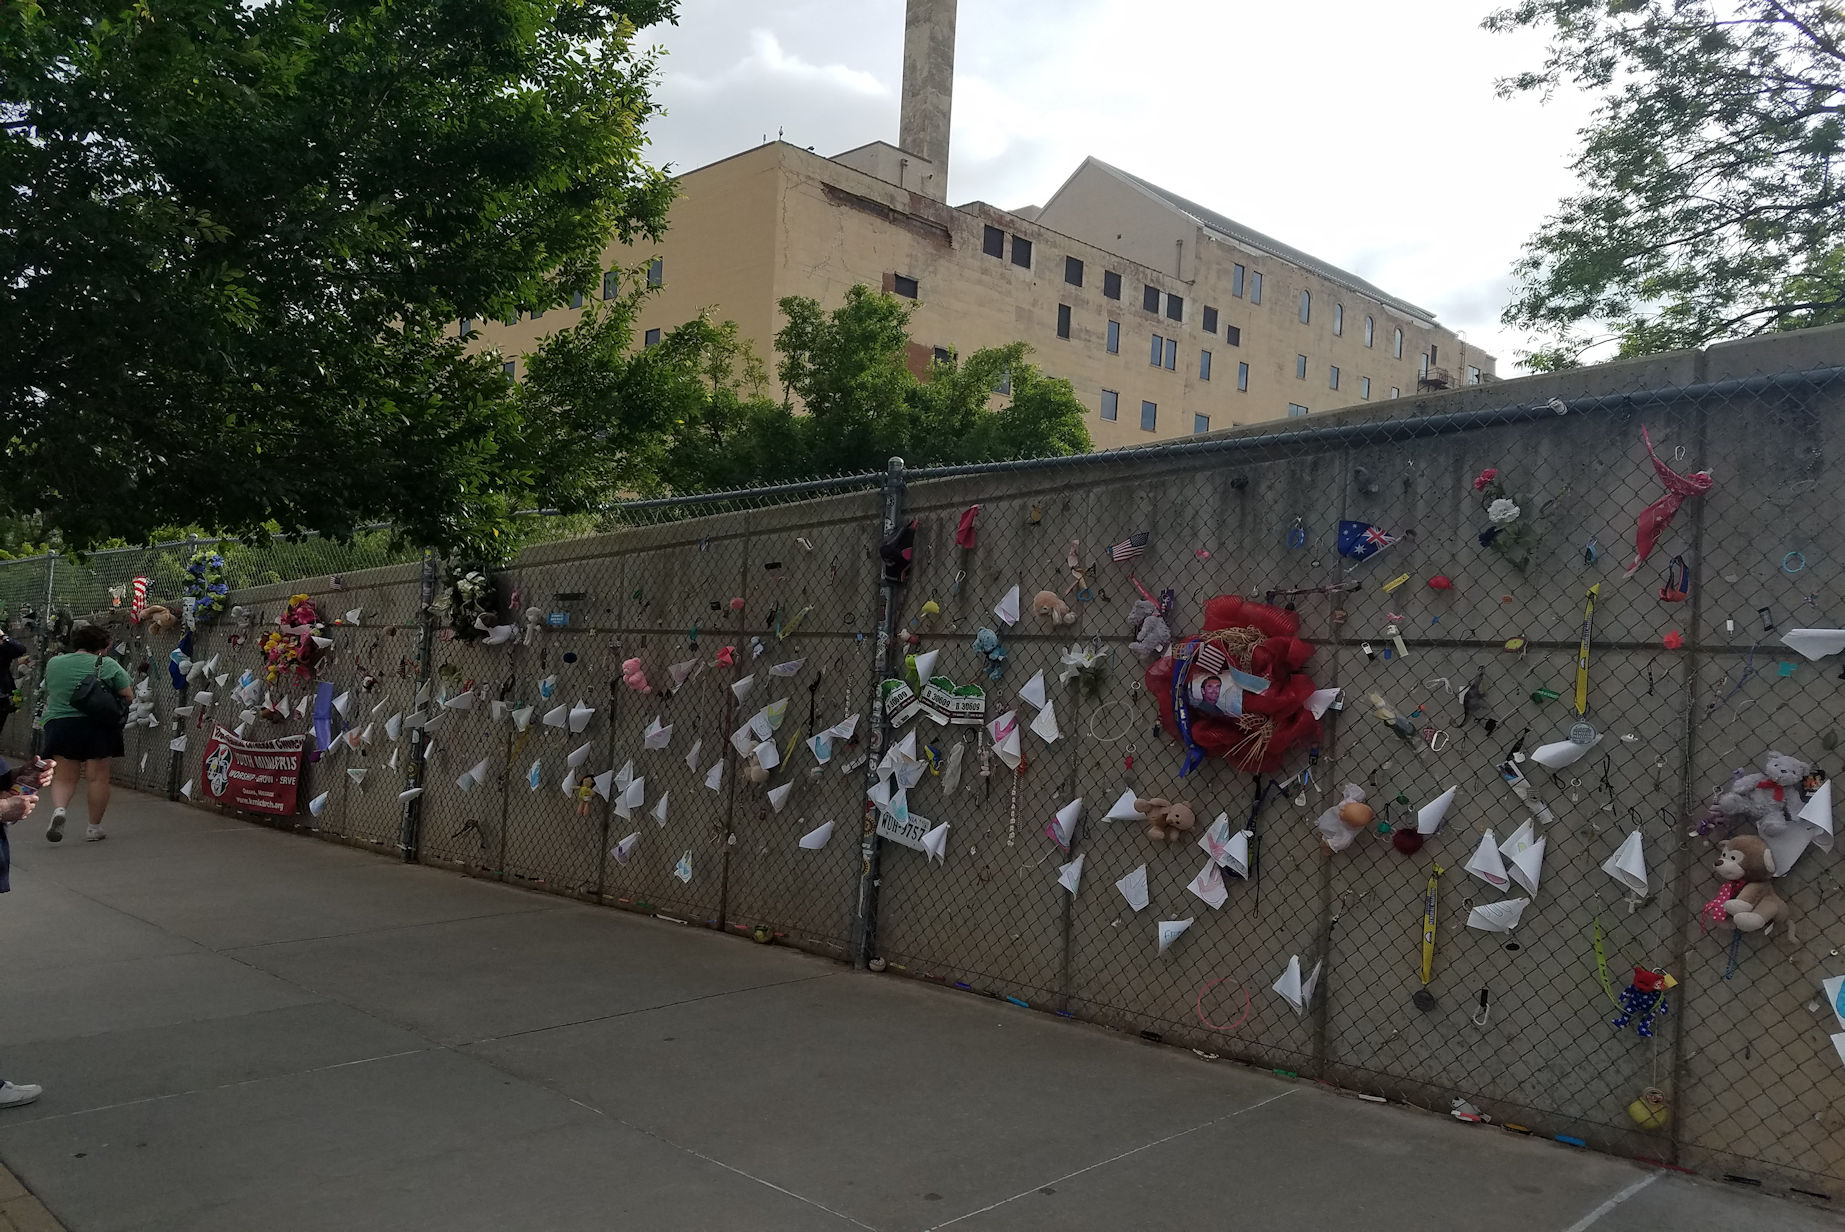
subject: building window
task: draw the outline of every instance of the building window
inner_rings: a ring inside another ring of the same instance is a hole
[[[1361,381],[1360,390],[1362,399],[1369,400],[1371,396],[1371,381],[1369,377],[1361,377]]]
[[[1118,409],[1119,395],[1117,391],[1103,389],[1101,393],[1100,406],[1100,419],[1107,421],[1116,421],[1118,417]]]
[[[1343,332],[1343,308],[1342,304],[1335,304],[1333,323],[1333,334],[1336,336],[1342,336]]]
[[[1302,290],[1300,298],[1299,319],[1302,324],[1310,323],[1311,313],[1311,296],[1309,291]]]
[[[507,315],[501,318],[502,325],[511,326],[517,324],[520,318],[520,312],[516,307],[507,313]]]
[[[1482,383],[1482,371],[1478,367],[1472,366],[1467,367],[1467,383],[1470,385],[1477,385]]]
[[[1237,374],[1237,389],[1242,392],[1247,392],[1249,380],[1249,365],[1245,362],[1239,362]]]
[[[1083,286],[1084,278],[1084,262],[1077,258],[1066,256],[1064,277],[1067,284],[1079,287]]]
[[[1396,399],[1400,397],[1400,389],[1397,387],[1391,387],[1389,390],[1389,399]]]
[[[542,308],[535,308],[530,311],[531,319],[536,320],[542,318],[545,314],[546,310]]]
[[[619,288],[619,278],[618,271],[610,270],[604,272],[602,280],[602,297],[605,301],[615,298]]]
[[[1333,390],[1338,390],[1340,386],[1340,369],[1336,366],[1330,366],[1329,388]]]
[[[1212,353],[1208,348],[1200,351],[1200,380],[1207,381],[1211,380]]]
[[[953,352],[947,348],[937,346],[933,348],[933,363],[952,366],[954,362]]]
[[[1176,322],[1183,322],[1184,299],[1176,295],[1168,294],[1166,298],[1166,314],[1167,318]]]
[[[1058,307],[1057,326],[1057,337],[1068,340],[1071,336],[1072,309],[1070,305],[1060,303]]]
[[[1372,347],[1374,343],[1375,322],[1372,316],[1366,315],[1364,325],[1364,345],[1367,347]]]
[[[1256,272],[1251,272],[1249,285],[1250,291],[1249,297],[1251,302],[1258,305],[1261,303],[1263,280],[1263,274]]]
[[[516,361],[504,361],[502,365],[503,374],[509,383],[513,382],[516,378]]]
[[[656,327],[646,330],[644,336],[644,348],[650,348],[661,343],[662,330]]]
[[[663,285],[663,258],[656,257],[650,260],[647,276],[647,286],[652,287],[659,287]]]
[[[988,225],[984,227],[983,248],[984,255],[1003,259],[1005,254],[1005,233],[1002,229]]]
[[[1403,357],[1403,331],[1399,328],[1393,331],[1393,354],[1395,358],[1400,359]]]
[[[912,299],[917,299],[919,290],[916,278],[893,274],[891,278],[891,289],[896,295]]]
[[[1232,294],[1236,297],[1243,297],[1245,292],[1245,286],[1246,270],[1244,266],[1236,263],[1233,267]]]
[[[1240,327],[1232,325],[1226,327],[1225,337],[1229,345],[1236,346],[1240,346]]]
[[[1427,377],[1429,373],[1429,356],[1426,352],[1419,355],[1419,376],[1423,378]]]
[[[1122,278],[1120,274],[1112,271],[1104,271],[1103,295],[1107,298],[1119,301],[1122,297]]]
[[[1429,350],[1429,361],[1432,365],[1437,363],[1437,348],[1436,344],[1431,343]]]
[[[1303,417],[1309,414],[1309,410],[1306,406],[1290,403],[1288,410],[1288,417]]]
[[[1164,339],[1158,333],[1151,336],[1150,357],[1150,365],[1157,367],[1161,366],[1163,359],[1163,349]]]
[[[1157,420],[1157,407],[1155,403],[1150,401],[1143,401],[1141,409],[1141,419],[1140,426],[1143,431],[1152,432],[1156,430]]]
[[[1143,285],[1143,310],[1157,314],[1160,307],[1160,292],[1157,288],[1150,285]]]
[[[1297,355],[1297,379],[1305,379],[1307,374],[1308,361],[1308,357],[1304,355]]]
[[[571,294],[570,305],[571,309],[582,309],[584,302],[584,294],[580,291],[576,291]]]
[[[1011,262],[1016,266],[1023,268],[1030,269],[1032,265],[1032,244],[1030,240],[1014,235],[1012,239]]]
[[[1005,370],[998,377],[992,387],[992,393],[1003,395],[1010,395],[1012,391],[1010,370]]]
[[[474,325],[472,319],[464,317],[459,319],[458,332],[458,336],[462,338],[470,337],[474,330]]]
[[[1200,414],[1194,414],[1193,434],[1204,434],[1210,432],[1210,420],[1208,415]]]
[[[1204,332],[1215,335],[1218,328],[1218,312],[1216,308],[1207,306],[1203,310],[1201,326]]]
[[[1168,370],[1176,371],[1177,339],[1168,337],[1164,341],[1163,367]]]
[[[1111,319],[1107,322],[1106,331],[1106,349],[1108,353],[1119,354],[1120,334],[1120,322]]]

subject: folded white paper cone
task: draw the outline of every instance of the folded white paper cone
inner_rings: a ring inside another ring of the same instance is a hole
[[[1227,898],[1227,889],[1224,882],[1221,868],[1215,860],[1208,860],[1205,865],[1186,887],[1189,891],[1213,909],[1221,908]]]
[[[1602,737],[1598,734],[1595,740],[1588,744],[1579,744],[1568,740],[1540,746],[1532,752],[1530,759],[1545,767],[1554,770],[1567,767],[1579,761],[1600,743]]]
[[[610,853],[619,865],[624,865],[628,864],[634,850],[642,837],[638,831],[621,838]]]
[[[1128,874],[1116,881],[1115,886],[1135,912],[1142,910],[1149,904],[1147,866],[1143,863]]]
[[[1617,850],[1601,865],[1602,869],[1629,891],[1636,894],[1645,895],[1648,890],[1647,870],[1640,831],[1636,829],[1630,833]]]
[[[1845,630],[1800,628],[1784,632],[1781,639],[1784,644],[1811,660],[1816,661],[1845,650]]]
[[[1048,702],[1045,686],[1044,673],[1040,669],[1020,690],[1018,696],[1020,700],[1040,709],[1046,706]]]
[[[571,709],[568,718],[569,730],[573,733],[582,733],[597,710],[580,702]]]
[[[543,725],[558,728],[567,726],[569,715],[568,707],[561,704],[545,713],[541,721]]]
[[[1321,719],[1327,711],[1337,699],[1342,690],[1338,688],[1317,690],[1308,696],[1306,706],[1315,719]]]
[[[940,652],[936,650],[930,650],[914,655],[915,668],[920,682],[925,684],[933,677]]]
[[[731,690],[736,700],[740,702],[746,699],[753,690],[755,683],[755,677],[747,676],[732,683]]]
[[[1474,906],[1466,922],[1467,927],[1494,933],[1506,933],[1516,928],[1525,909],[1531,903],[1529,898],[1520,897]]]
[[[1484,833],[1474,853],[1465,866],[1467,872],[1497,889],[1507,889],[1509,879],[1492,830],[1488,828]]]
[[[1825,853],[1832,851],[1834,838],[1832,807],[1832,780],[1826,779],[1818,788],[1797,815],[1797,821],[1807,828],[1811,843]]]
[[[993,612],[1001,622],[1008,626],[1015,625],[1020,616],[1020,587],[1015,583],[994,607]]]
[[[712,766],[705,776],[705,785],[711,790],[716,791],[721,789],[723,763],[721,759]]]
[[[1299,1015],[1304,1015],[1311,1003],[1321,970],[1321,963],[1316,963],[1310,974],[1303,977],[1301,970],[1301,963],[1297,954],[1290,959],[1284,971],[1272,987]]]
[[[702,738],[695,739],[684,760],[688,770],[696,771],[702,746]]]
[[[1160,921],[1157,926],[1158,953],[1163,954],[1194,922],[1194,918],[1187,918],[1182,920]]]
[[[1075,825],[1082,815],[1082,800],[1080,797],[1058,809],[1048,826],[1046,832],[1059,847],[1068,852]]]
[[[442,705],[445,710],[458,711],[472,711],[478,696],[470,690],[458,694],[445,700]]]
[[[1085,858],[1084,854],[1078,854],[1073,860],[1060,866],[1058,873],[1058,881],[1061,886],[1074,895],[1078,890]]]
[[[671,791],[662,793],[652,810],[652,815],[658,826],[662,828],[666,825],[668,817],[668,805]]]
[[[923,848],[928,857],[939,863],[945,863],[946,847],[950,823],[941,823],[924,834],[921,840]]]
[[[330,793],[322,792],[312,799],[309,806],[311,814],[317,817],[324,813],[329,801]]]
[[[1053,743],[1061,737],[1056,717],[1054,703],[1047,703],[1032,723],[1031,730],[1048,743]]]
[[[833,821],[827,821],[804,835],[799,841],[800,848],[811,851],[816,851],[825,847],[833,834],[834,826]]]
[[[766,794],[768,802],[776,814],[782,813],[793,786],[792,781],[770,789]]]
[[[535,712],[535,708],[529,705],[516,708],[512,711],[510,716],[516,732],[524,733],[528,728],[532,717]]]
[[[1423,835],[1434,835],[1440,828],[1457,794],[1457,787],[1452,786],[1439,796],[1419,809],[1417,817],[1417,832]]]
[[[1145,817],[1133,807],[1137,796],[1133,790],[1125,790],[1106,814],[1106,820],[1117,821],[1142,821]]]

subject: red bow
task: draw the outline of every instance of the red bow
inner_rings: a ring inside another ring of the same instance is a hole
[[[1645,508],[1639,515],[1636,538],[1637,556],[1626,572],[1630,577],[1649,556],[1658,538],[1666,529],[1686,498],[1704,494],[1714,486],[1714,479],[1708,472],[1700,471],[1688,476],[1679,475],[1664,464],[1655,452],[1646,429],[1643,424],[1642,438],[1654,467],[1667,493]]]
[[[1784,801],[1784,787],[1769,780],[1762,780],[1755,785],[1757,789],[1771,789],[1774,799],[1778,802]]]

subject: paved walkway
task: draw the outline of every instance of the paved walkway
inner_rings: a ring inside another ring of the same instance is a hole
[[[577,1230],[1026,1230],[1365,1229],[1476,1232],[1487,1224],[1558,1232],[1838,1227],[1827,1214],[1433,1116],[1375,1105],[1046,1016],[896,978],[860,975],[816,958],[421,868],[128,795],[104,844],[48,846],[29,822],[15,829],[15,892],[0,900],[0,1072],[48,1087],[37,1106],[0,1113],[0,1159],[73,1232]],[[0,1171],[0,1227],[55,1228],[9,1189]]]

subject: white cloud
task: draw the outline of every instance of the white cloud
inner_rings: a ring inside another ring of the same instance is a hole
[[[1331,0],[1312,6],[1261,6],[1192,0],[964,0],[960,12],[950,196],[1011,206],[1042,202],[1091,153],[1363,276],[1436,314],[1498,357],[1505,373],[1523,340],[1497,322],[1511,289],[1510,268],[1525,238],[1573,183],[1567,163],[1589,109],[1584,99],[1566,98],[1547,106],[1495,97],[1494,80],[1541,60],[1539,39],[1487,34],[1478,25],[1487,8],[1473,0],[1422,0],[1410,6]],[[787,140],[829,154],[896,135],[904,0],[702,0],[683,9],[681,25],[647,32],[671,51],[660,94],[670,113],[653,126],[655,156],[686,169],[728,156],[784,129]]]

